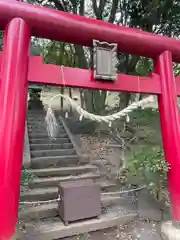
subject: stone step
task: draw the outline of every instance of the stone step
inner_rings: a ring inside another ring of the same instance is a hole
[[[40,121],[36,122],[32,123],[34,122],[29,123],[31,122],[27,122],[27,128],[30,129],[46,129],[46,123],[43,121]],[[59,130],[64,129],[61,123],[60,125],[58,122],[59,129],[61,129]]]
[[[32,128],[43,127],[41,128],[45,127],[44,128],[46,127],[46,123],[45,120],[41,120],[40,122],[40,120],[35,122],[36,121],[31,122],[33,121],[28,121],[27,119],[27,126],[28,128]]]
[[[38,113],[38,111],[34,112],[28,112],[27,115],[28,119],[29,117],[32,118],[40,118],[46,116],[46,112],[44,111]]]
[[[62,166],[60,167],[67,166],[76,166],[74,165],[78,164],[79,159],[77,155],[70,155],[68,156],[49,156],[32,158],[31,161],[31,166],[34,170],[34,168],[38,168],[55,167]]]
[[[46,218],[51,217],[56,217],[58,214],[58,203],[47,203],[47,204],[31,206],[27,208],[21,208],[19,212],[19,220],[37,220]],[[101,206],[103,207],[107,207],[115,205],[126,205],[126,200],[127,199],[114,196],[108,196],[101,194]]]
[[[19,220],[37,220],[46,218],[51,217],[56,217],[58,214],[58,203],[52,203],[48,204],[45,204],[37,206],[27,207],[29,208],[24,208],[19,211]]]
[[[47,132],[41,133],[42,132],[38,133],[34,132],[32,133],[28,133],[30,139],[37,139],[35,138],[40,139],[47,139],[45,138],[49,139],[48,133]],[[58,134],[58,138],[64,138],[68,137],[67,133],[63,132],[65,133],[60,133]]]
[[[40,126],[34,125],[36,126],[28,126],[27,125],[28,133],[35,132],[40,132],[44,133],[48,131],[47,130],[45,126],[41,125]]]
[[[31,111],[31,110],[27,112],[27,117],[38,117],[45,116],[46,115],[46,111]]]
[[[50,188],[40,188],[30,189],[27,191],[25,191],[21,192],[21,196],[20,197],[21,201],[43,201],[55,199],[58,197],[58,189],[57,187],[54,187]]]
[[[29,117],[28,116],[27,121],[29,124],[33,123],[33,124],[37,122],[37,123],[40,122],[45,122],[45,116],[40,116],[42,117]]]
[[[46,113],[47,112],[43,109],[37,109],[39,110],[35,109],[28,109],[27,114],[27,116],[32,115],[38,116],[41,115],[45,115]]]
[[[57,149],[41,150],[35,150],[31,151],[31,156],[34,157],[41,157],[50,156],[48,157],[53,156],[57,156],[72,155],[76,154],[76,150],[73,148],[71,149]]]
[[[27,118],[28,121],[41,120],[45,120],[46,115],[44,114],[40,114],[42,115],[28,115]]]
[[[42,116],[46,115],[46,111],[42,110],[28,110],[27,112],[27,116]]]
[[[36,126],[41,127],[46,127],[46,123],[45,119],[36,119],[29,121],[31,120],[27,119],[27,125],[30,129],[30,127],[35,127],[36,129]]]
[[[46,116],[46,111],[39,112],[37,111],[35,112],[27,112],[27,117],[30,118],[28,117],[32,118],[31,117],[39,118],[45,116]]]
[[[28,169],[27,172],[34,175],[39,177],[56,176],[63,176],[74,175],[82,173],[93,172],[95,172],[99,169],[95,166],[91,165],[80,165],[82,166],[66,167],[54,168],[36,169]]]
[[[61,183],[59,182],[74,181],[83,180],[87,179],[91,179],[95,180],[96,179],[100,179],[101,175],[97,173],[84,173],[86,174],[81,174],[76,176],[72,176],[56,177],[37,178],[35,178],[31,181],[30,186],[32,188],[52,187],[57,186]]]
[[[56,144],[57,143],[51,144],[52,143],[48,144],[31,144],[30,149],[32,150],[30,151],[42,150],[46,150],[48,151],[50,149],[69,149],[73,148],[73,144],[72,143]]]
[[[24,240],[53,240],[68,237],[85,233],[102,229],[110,228],[118,226],[127,224],[134,220],[137,216],[137,213],[125,211],[119,212],[112,212],[102,213],[99,220],[96,218],[88,220],[80,221],[73,223],[72,223],[67,226],[66,226],[61,222],[59,217],[51,219],[47,219],[42,221],[39,221],[35,226],[32,222],[32,225],[29,224],[29,227],[26,227],[26,231],[23,236],[19,236]]]
[[[70,143],[70,141],[68,137],[64,138],[56,138],[55,140],[48,138],[43,139],[41,138],[33,138],[31,139],[32,138],[29,139],[30,143],[35,144],[55,144],[53,143],[57,144]]]
[[[50,187],[48,188],[38,188],[30,189],[27,191],[21,192],[21,201],[43,201],[56,199],[58,196],[58,188],[56,187]],[[104,192],[110,191],[114,191],[115,187],[116,189],[116,185],[114,182],[106,181],[95,181],[99,183],[101,190],[102,191],[106,191]]]
[[[38,134],[45,134],[47,137],[47,131],[45,127],[38,128],[32,127],[28,127],[28,134],[30,135],[35,133]],[[66,133],[64,129],[62,128],[58,130],[58,134],[65,134]]]
[[[40,134],[41,133],[42,134],[43,133],[47,135],[47,131],[45,127],[38,128],[36,127],[37,128],[33,127],[28,127],[28,135],[33,134],[31,133],[36,133]]]
[[[28,135],[30,136],[34,134],[43,135],[47,137],[48,136],[47,129],[45,127],[41,127],[37,128],[38,127],[34,128],[35,127],[31,128],[28,128]],[[64,129],[59,129],[61,130],[58,130],[57,136],[65,134],[67,135],[67,134]]]
[[[39,120],[29,121],[27,119],[27,125],[28,129],[30,127],[36,127],[34,128],[41,127],[45,127],[46,125],[45,120],[41,119],[43,120]]]
[[[34,122],[36,121],[32,122],[27,122],[27,126],[29,129],[34,128],[46,128],[46,124],[44,120],[40,121]],[[59,128],[62,129],[64,128],[61,122],[58,122]]]
[[[27,127],[30,128],[44,128],[42,127],[46,128],[47,122],[46,124],[45,120],[38,120],[34,121],[27,121]],[[63,126],[61,122],[59,123],[58,121],[57,125],[58,124],[59,129],[63,129]]]

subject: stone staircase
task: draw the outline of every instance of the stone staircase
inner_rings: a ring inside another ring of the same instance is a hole
[[[25,229],[20,239],[53,240],[90,231],[94,231],[126,223],[132,220],[136,217],[136,213],[132,211],[125,212],[114,211],[106,211],[110,206],[119,204],[123,200],[114,195],[107,195],[106,192],[116,190],[116,183],[108,180],[106,176],[100,172],[97,166],[89,164],[87,161],[80,160],[70,135],[63,122],[60,121],[60,131],[57,139],[52,141],[48,136],[44,124],[44,112],[37,113],[29,110],[27,120],[28,132],[30,145],[31,157],[31,166],[27,171],[33,175],[33,178],[27,191],[21,191],[21,201],[30,201],[37,202],[37,204],[27,205],[20,209],[19,214],[19,220],[24,222]],[[92,179],[100,185],[101,191],[102,215],[100,219],[93,219],[70,224],[68,226],[64,226],[59,217],[57,209],[58,203],[51,202],[50,200],[57,199],[58,195],[58,186],[60,182],[69,181],[81,180],[84,179]],[[49,201],[48,203],[38,204],[38,201]]]

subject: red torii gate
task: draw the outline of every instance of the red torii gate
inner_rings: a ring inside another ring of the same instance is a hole
[[[180,150],[179,146],[180,140],[180,125],[177,100],[177,95],[180,95],[180,77],[175,78],[173,72],[172,61],[180,63],[180,42],[177,40],[137,30],[119,26],[104,22],[46,8],[31,5],[26,3],[0,0],[0,30],[5,30],[4,48],[0,60],[0,78],[1,82],[0,107],[1,112],[0,125],[0,239],[10,239],[14,233],[18,212],[18,207],[24,136],[24,128],[25,124],[28,82],[37,83],[63,85],[61,67],[52,65],[43,64],[41,57],[29,57],[29,47],[31,36],[35,36],[87,46],[92,46],[93,39],[109,42],[117,43],[119,51],[152,58],[155,63],[155,69],[153,74],[148,77],[139,77],[120,74],[116,82],[98,82],[93,78],[93,74],[91,70],[75,69],[63,66],[64,76],[67,86],[109,90],[114,91],[124,91],[157,94],[158,100],[165,157],[171,165],[168,178],[169,182],[169,188],[172,204],[172,214],[174,222],[180,222]]]

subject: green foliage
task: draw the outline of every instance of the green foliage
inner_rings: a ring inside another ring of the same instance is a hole
[[[134,132],[135,132],[139,135],[138,136],[141,134],[138,134],[141,127],[147,129],[148,127],[151,131],[155,131],[159,130],[160,126],[159,125],[159,113],[158,109],[150,108],[141,109],[143,108],[137,108],[139,109],[134,110],[130,113],[128,115],[130,118],[130,122],[125,124],[127,125],[126,126],[134,129],[133,133]],[[125,118],[122,118],[115,121],[112,123],[112,127],[117,129],[120,133],[122,131],[125,120]],[[119,109],[115,108],[113,112],[111,108],[111,114],[115,112]],[[146,139],[149,140],[147,135]]]
[[[37,87],[36,89],[34,85],[34,89],[33,87],[29,88],[29,97],[30,97],[29,101],[35,101],[33,102],[38,101],[39,101],[40,97],[40,94],[42,90],[42,88],[39,88],[41,87],[37,85],[36,87]]]
[[[141,109],[143,108],[139,108],[136,110],[132,111],[129,115],[131,120],[131,124],[136,125],[147,125],[151,124],[151,127],[153,123],[159,123],[159,113],[158,109],[153,108],[149,108]]]
[[[133,184],[133,179],[138,179],[138,181],[147,185],[149,189],[151,194],[158,200],[162,200],[167,201],[167,199],[163,199],[164,197],[164,193],[166,189],[167,185],[167,174],[169,166],[167,162],[164,158],[164,154],[162,148],[160,147],[144,147],[142,150],[136,153],[128,160],[126,168],[126,174],[127,178],[126,180],[131,182],[131,180]]]
[[[33,175],[26,171],[28,170],[24,169],[22,170],[21,185],[21,186],[26,187],[28,187],[33,177]]]
[[[54,64],[66,66],[73,67],[78,67],[78,59],[75,53],[75,50],[73,45],[68,43],[64,43],[53,41],[49,41],[44,44],[44,49],[43,53],[45,62],[50,64]]]
[[[141,57],[136,66],[136,75],[141,76],[146,76],[152,72],[153,68],[153,63],[151,59]]]
[[[33,37],[32,37],[31,41],[30,54],[33,56],[40,56],[42,54],[43,48],[43,47],[39,38]]]

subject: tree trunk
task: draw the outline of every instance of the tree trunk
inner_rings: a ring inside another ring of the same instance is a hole
[[[127,107],[129,104],[131,98],[131,94],[129,93],[120,93],[119,96],[120,96],[119,105],[119,110],[121,110]]]
[[[69,96],[72,100],[72,90],[69,86]],[[70,114],[72,111],[72,106],[70,104]]]
[[[60,99],[61,103],[61,110],[63,113],[64,105],[64,100],[61,96],[61,101]],[[60,90],[60,92],[63,96],[64,92],[64,87],[62,86]]]
[[[93,103],[94,113],[99,114],[105,110],[105,104],[107,95],[107,91],[103,91],[95,90],[97,91],[93,91],[93,100],[92,98]]]
[[[80,98],[81,106],[82,108],[86,107],[84,105],[84,97],[83,90],[81,89],[79,89],[80,94]]]

